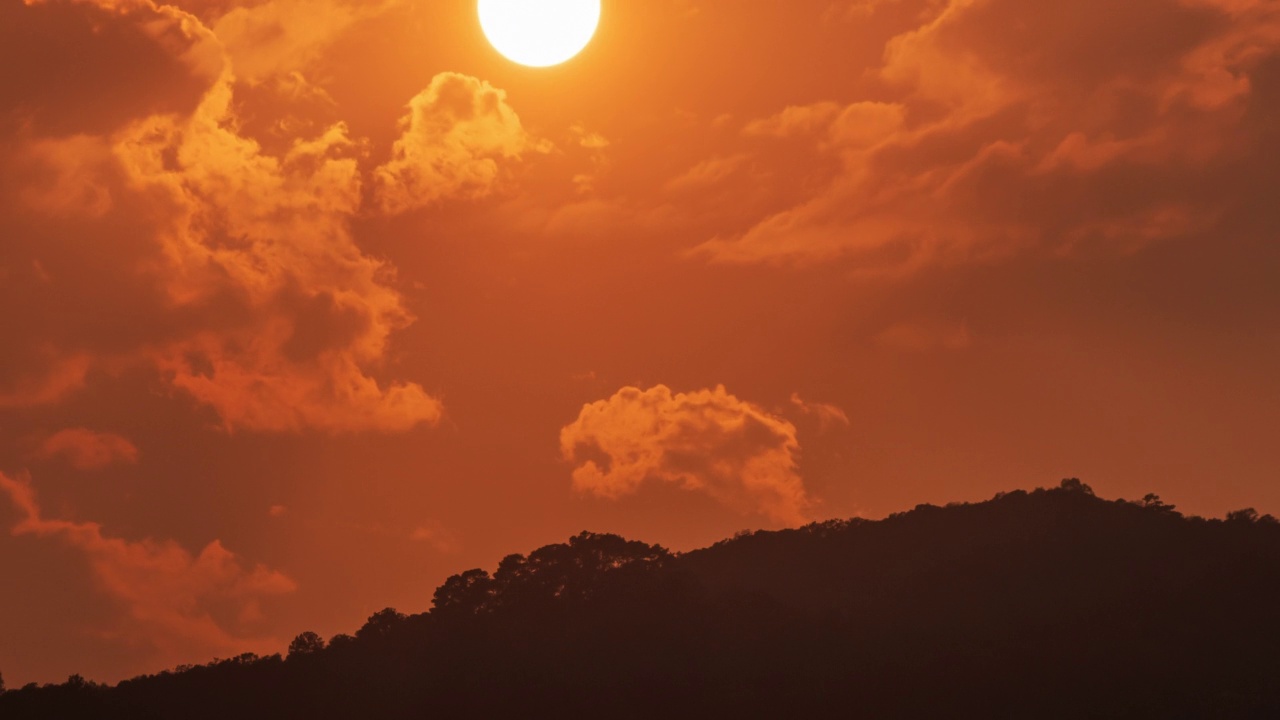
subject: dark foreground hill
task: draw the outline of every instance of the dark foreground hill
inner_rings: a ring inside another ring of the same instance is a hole
[[[298,636],[286,658],[248,656],[127,681],[111,689],[74,679],[60,686],[28,687],[0,695],[0,719],[159,718],[781,717],[1280,717],[1280,522],[1243,510],[1221,521],[1184,517],[1151,495],[1141,502],[1104,501],[1074,479],[1055,489],[1003,494],[986,503],[919,508],[881,521],[837,521],[794,530],[743,535],[682,556],[615,536],[584,533],[565,543],[506,558],[492,575],[478,569],[452,578],[436,591],[432,611],[407,617],[389,609],[374,615],[354,636]]]

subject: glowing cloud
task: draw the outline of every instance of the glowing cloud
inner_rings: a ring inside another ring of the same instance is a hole
[[[444,198],[480,198],[492,193],[500,177],[499,160],[516,160],[523,153],[540,147],[524,130],[516,113],[506,102],[506,93],[479,79],[456,73],[441,73],[408,104],[408,114],[400,121],[404,132],[394,145],[392,159],[374,172],[379,202],[385,212],[398,213],[430,205]]]
[[[282,159],[264,154],[257,145],[227,129],[229,87],[215,87],[191,121],[180,123],[158,119],[139,127],[122,148],[124,164],[137,190],[170,194],[177,211],[161,231],[168,296],[174,307],[196,309],[234,295],[247,313],[244,321],[195,334],[160,351],[155,359],[176,386],[217,409],[228,426],[262,430],[402,430],[439,418],[441,406],[414,383],[394,383],[385,388],[364,371],[383,357],[390,333],[413,321],[397,292],[386,284],[391,269],[358,251],[346,226],[360,204],[359,175],[345,127],[338,124],[314,140],[297,142]],[[176,155],[183,169],[175,174],[164,165],[167,152]]]
[[[92,370],[145,363],[157,368],[168,384],[215,410],[227,430],[356,432],[401,431],[439,419],[442,406],[416,383],[379,379],[392,333],[414,321],[394,287],[394,268],[361,252],[348,228],[362,201],[358,148],[341,122],[272,153],[241,133],[233,108],[235,73],[216,36],[191,15],[138,2],[74,8],[145,49],[177,55],[187,75],[181,87],[200,90],[193,105],[157,113],[149,96],[123,103],[109,124],[95,122],[65,136],[17,139],[0,145],[8,178],[16,180],[26,192],[3,200],[5,234],[14,236],[14,257],[30,258],[31,274],[0,289],[6,307],[62,308],[59,322],[42,322],[38,314],[5,318],[15,327],[4,355],[15,381],[0,388],[0,406],[57,403],[82,386]]]
[[[585,405],[576,421],[561,430],[560,441],[563,458],[576,464],[572,477],[576,491],[613,500],[636,492],[648,481],[672,483],[686,490],[705,493],[740,512],[762,514],[778,524],[797,524],[806,521],[811,501],[797,472],[798,444],[795,425],[727,392],[723,386],[687,393],[674,393],[662,384],[647,390],[627,386],[608,399]]]

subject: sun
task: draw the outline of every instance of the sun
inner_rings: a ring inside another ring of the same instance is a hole
[[[485,35],[498,52],[514,62],[533,67],[545,67],[560,64],[576,56],[589,43],[597,28],[601,13],[601,0],[479,0],[478,8],[480,23]]]

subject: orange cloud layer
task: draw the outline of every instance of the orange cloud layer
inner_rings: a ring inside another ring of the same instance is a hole
[[[1257,118],[1273,116],[1277,107],[1271,62],[1280,52],[1280,12],[1275,3],[1250,0],[1138,0],[1120,3],[1098,0],[1067,4],[1008,0],[953,0],[921,4],[927,22],[890,40],[873,83],[877,101],[821,102],[788,108],[744,125],[745,140],[762,155],[787,142],[799,153],[838,160],[840,169],[798,203],[759,219],[746,231],[713,237],[694,252],[718,262],[801,262],[845,256],[869,273],[904,273],[928,264],[983,261],[1030,252],[1050,256],[1089,249],[1125,253],[1153,243],[1219,229],[1276,174],[1265,150],[1275,133]],[[891,2],[851,5],[864,15],[888,10]]]
[[[127,438],[111,433],[99,432],[83,428],[70,428],[55,433],[41,442],[37,454],[40,458],[63,458],[76,469],[85,470],[101,469],[115,463],[136,463],[138,456],[138,449]]]
[[[613,397],[584,406],[578,418],[560,431],[562,457],[576,464],[572,477],[576,491],[613,500],[636,492],[649,481],[672,483],[686,490],[705,493],[740,512],[760,514],[779,524],[797,524],[806,521],[811,503],[797,470],[798,443],[794,424],[728,393],[724,387],[674,395],[668,387],[659,385],[647,390],[631,387],[621,389]]]
[[[11,530],[12,534],[56,538],[84,554],[100,590],[121,603],[127,613],[120,636],[131,642],[149,642],[165,662],[187,662],[206,659],[214,653],[238,654],[247,650],[277,647],[278,641],[244,633],[258,621],[262,599],[295,591],[296,585],[289,577],[260,565],[248,568],[216,539],[195,556],[172,541],[130,541],[105,535],[100,524],[44,518],[30,483],[0,473],[0,489],[24,516]]]

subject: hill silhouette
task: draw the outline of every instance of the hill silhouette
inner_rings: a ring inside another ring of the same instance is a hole
[[[1138,502],[1100,499],[1074,478],[1053,489],[1002,493],[986,503],[918,507],[882,520],[831,521],[793,530],[748,533],[684,555],[613,535],[584,533],[565,542],[503,559],[494,572],[474,570],[449,578],[435,593],[430,611],[412,616],[384,609],[351,636],[298,635],[285,657],[247,655],[101,687],[75,676],[62,685],[30,686],[0,694],[0,718],[147,718],[714,717],[790,717],[822,714],[855,717],[1280,717],[1280,522],[1245,509],[1218,521],[1184,516],[1152,494]]]

